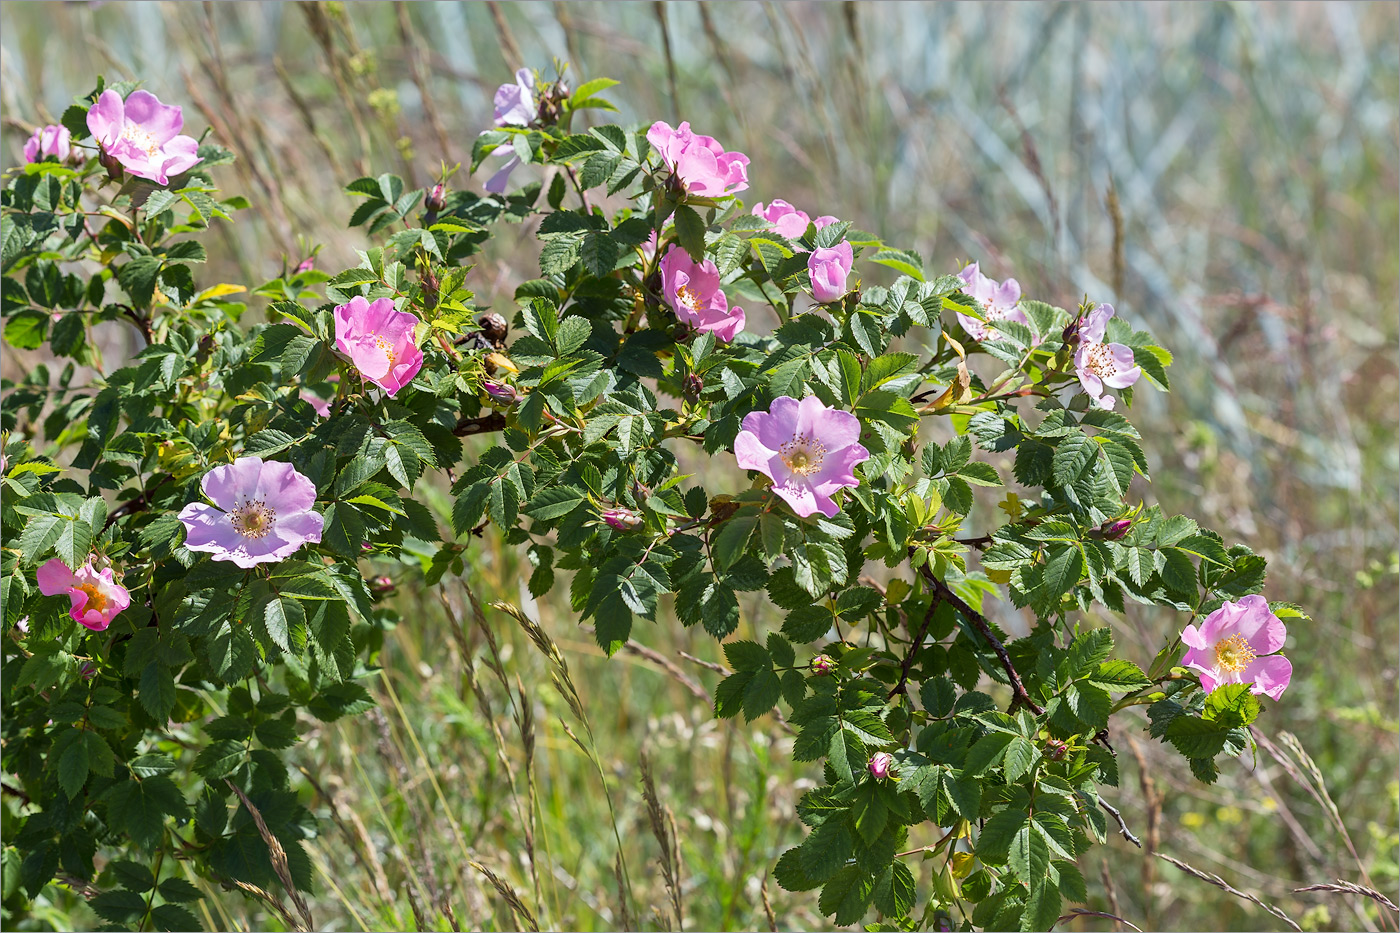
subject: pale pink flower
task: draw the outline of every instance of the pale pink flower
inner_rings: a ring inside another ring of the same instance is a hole
[[[775,399],[768,412],[751,412],[745,418],[735,441],[734,450],[739,467],[760,472],[772,479],[772,488],[799,516],[806,517],[818,511],[828,517],[834,516],[840,509],[831,496],[843,488],[859,486],[859,481],[853,474],[854,466],[870,458],[869,453],[859,442],[860,422],[852,413],[825,406],[815,395],[800,400],[784,396]]]
[[[1141,368],[1136,365],[1132,349],[1122,344],[1104,342],[1108,320],[1114,316],[1114,307],[1104,304],[1097,307],[1078,322],[1075,334],[1079,343],[1074,356],[1075,370],[1082,387],[1098,408],[1113,409],[1115,398],[1105,394],[1105,387],[1123,389],[1132,385],[1141,377]]]
[[[682,122],[675,130],[666,122],[658,121],[648,131],[647,138],[688,194],[713,198],[731,195],[748,188],[747,169],[749,158],[741,152],[726,152],[714,138],[692,133],[689,122]]]
[[[255,456],[244,456],[230,464],[214,467],[201,480],[202,491],[215,505],[196,502],[187,504],[178,515],[186,530],[186,549],[211,553],[215,560],[231,561],[246,570],[260,563],[280,561],[310,542],[320,543],[324,520],[314,509],[316,486],[289,463],[263,460]]]
[[[894,759],[892,755],[886,752],[878,752],[871,756],[868,762],[868,770],[872,777],[878,780],[883,780],[889,777],[894,764]]]
[[[515,82],[500,85],[494,95],[494,121],[497,126],[528,126],[538,113],[534,95],[535,79],[531,69],[521,68],[515,73]]]
[[[71,601],[70,617],[93,631],[103,631],[109,626],[114,617],[130,605],[129,591],[115,581],[113,570],[109,567],[97,572],[89,561],[76,571],[72,570],[60,559],[52,558],[36,571],[40,592],[48,596],[67,594]]]
[[[853,264],[853,248],[848,241],[843,240],[835,247],[815,249],[809,256],[808,267],[814,299],[819,303],[827,303],[836,301],[844,297],[849,291],[848,280]]]
[[[1204,690],[1208,693],[1225,684],[1249,683],[1252,693],[1265,695],[1277,701],[1291,681],[1292,665],[1287,659],[1274,653],[1283,647],[1286,637],[1286,626],[1269,608],[1267,601],[1261,595],[1248,595],[1235,602],[1227,602],[1208,616],[1199,629],[1189,623],[1180,636],[1188,648],[1181,665],[1198,673]]]
[[[180,106],[164,106],[153,94],[144,90],[133,91],[124,101],[114,89],[107,89],[87,113],[87,126],[104,150],[132,174],[163,185],[169,183],[169,178],[184,173],[201,161],[196,139],[179,133],[184,124]]]
[[[26,163],[33,163],[50,156],[56,157],[60,162],[68,159],[71,149],[71,132],[63,125],[47,125],[36,130],[23,147],[23,152]]]
[[[709,260],[696,264],[684,249],[673,244],[662,258],[660,265],[664,294],[678,317],[701,332],[713,332],[718,339],[729,342],[744,328],[746,319],[743,309],[738,306],[729,307],[725,293],[721,290],[717,267]]]
[[[977,263],[973,263],[963,269],[959,276],[964,282],[963,292],[976,300],[981,307],[985,321],[959,312],[956,316],[966,332],[975,340],[997,339],[995,322],[1004,320],[1017,322],[1031,328],[1030,322],[1019,305],[1021,290],[1017,281],[1013,277],[999,283],[981,273]]]
[[[752,215],[761,217],[770,223],[775,231],[785,238],[796,239],[805,234],[809,223],[820,229],[837,221],[834,216],[824,215],[817,217],[814,221],[810,219],[809,215],[782,199],[774,199],[765,207],[762,201],[757,203],[751,211]]]
[[[414,329],[421,322],[413,313],[395,310],[392,299],[380,298],[371,303],[362,296],[355,296],[346,304],[335,307],[336,350],[348,357],[365,378],[382,388],[392,397],[417,374],[423,363],[423,354],[414,341]]]

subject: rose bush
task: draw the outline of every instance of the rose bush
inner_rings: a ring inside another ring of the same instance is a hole
[[[5,340],[68,361],[57,374],[44,364],[4,383],[3,768],[29,804],[8,831],[20,890],[32,898],[54,878],[97,886],[91,905],[114,926],[197,929],[177,862],[222,885],[308,889],[313,818],[297,801],[283,756],[310,723],[364,712],[373,702],[362,684],[396,619],[376,601],[396,586],[449,584],[487,526],[530,555],[534,596],[561,587],[608,654],[657,625],[700,626],[722,642],[731,670],[714,694],[717,716],[759,718],[779,707],[795,732],[792,753],[822,782],[798,806],[811,834],[775,862],[777,883],[813,895],[832,922],[881,928],[1047,928],[1086,892],[1077,857],[1128,825],[1113,806],[1115,713],[1145,705],[1153,737],[1173,745],[1201,781],[1252,744],[1247,727],[1288,685],[1284,618],[1306,618],[1296,607],[1264,601],[1265,560],[1182,517],[1137,501],[1149,468],[1133,424],[1112,406],[1146,384],[1166,391],[1171,355],[1103,304],[1061,310],[968,267],[960,275],[927,273],[919,256],[825,214],[813,221],[779,197],[746,211],[749,160],[688,126],[575,125],[614,82],[594,79],[575,89],[525,70],[496,94],[496,125],[475,142],[472,171],[498,151],[511,157],[486,190],[410,189],[391,173],[349,182],[360,203],[348,222],[374,241],[358,267],[327,274],[306,264],[252,288],[196,281],[206,231],[247,204],[218,196],[212,178],[234,153],[184,135],[180,110],[129,84],[100,86],[64,113],[73,165],[39,132],[44,158],[9,172],[2,202]],[[540,276],[518,284],[513,308],[490,311],[469,290],[471,261],[501,223],[532,223],[540,241]],[[1133,602],[1172,607],[1184,622],[1142,666],[1118,654],[1100,615]],[[741,640],[739,593],[760,591],[787,614],[780,630]],[[114,321],[135,326],[146,346],[117,366],[101,359],[93,330]],[[452,483],[450,528],[424,504],[418,489],[438,475]],[[999,599],[1021,613],[1030,633],[1012,640],[993,621]],[[712,457],[704,489],[683,467]],[[511,172],[528,165],[539,177],[511,190]]]

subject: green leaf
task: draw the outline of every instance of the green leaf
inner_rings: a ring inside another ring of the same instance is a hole
[[[538,520],[547,521],[563,517],[571,512],[586,499],[586,493],[574,486],[563,486],[546,486],[540,489],[523,510],[527,515]]]
[[[1096,442],[1077,429],[1064,437],[1056,447],[1052,460],[1052,472],[1055,484],[1062,486],[1071,486],[1080,476],[1093,459],[1098,449]]]
[[[1125,659],[1113,659],[1099,663],[1097,670],[1087,678],[1089,683],[1104,690],[1129,692],[1150,686],[1151,681],[1136,664]]]
[[[679,243],[696,263],[704,260],[705,232],[706,226],[703,220],[695,210],[688,205],[682,204],[677,207],[674,215],[675,227]]]
[[[76,797],[86,782],[90,769],[90,758],[89,747],[82,732],[75,730],[64,732],[60,739],[56,741],[50,758],[56,757],[58,764],[57,773],[59,784],[70,799]]]
[[[1079,581],[1083,571],[1083,556],[1077,545],[1062,545],[1050,550],[1050,556],[1046,563],[1043,577],[1047,596],[1053,601],[1071,590]]]

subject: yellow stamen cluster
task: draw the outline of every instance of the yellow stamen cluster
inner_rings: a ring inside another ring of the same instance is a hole
[[[1088,354],[1087,368],[1102,379],[1116,374],[1118,370],[1110,349],[1107,344],[1096,344],[1091,347]]]
[[[1243,635],[1237,633],[1215,644],[1215,652],[1217,667],[1222,670],[1234,673],[1238,673],[1244,670],[1250,662],[1256,658],[1256,654]]]
[[[793,473],[801,475],[811,475],[821,470],[827,448],[819,441],[807,435],[799,435],[779,446],[779,454],[784,463]]]
[[[687,286],[682,285],[677,290],[677,299],[686,307],[692,311],[699,311],[701,302],[700,297],[691,289]]]
[[[392,365],[396,362],[396,355],[391,344],[386,337],[375,335],[374,339],[376,347],[384,353],[389,363]]]
[[[122,133],[123,139],[140,149],[144,150],[152,158],[160,148],[152,135],[140,126],[128,122],[124,127]]]
[[[95,611],[100,613],[105,610],[107,603],[107,598],[101,591],[96,583],[82,583],[76,585],[75,589],[79,590],[87,595],[87,601],[83,611]]]
[[[261,539],[271,532],[275,518],[275,510],[267,506],[260,500],[248,502],[230,513],[230,521],[235,530],[245,538]]]

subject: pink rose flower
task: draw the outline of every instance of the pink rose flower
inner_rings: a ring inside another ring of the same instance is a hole
[[[815,249],[809,256],[808,267],[814,299],[823,304],[839,300],[849,292],[848,279],[853,263],[853,249],[848,241],[844,240],[835,247]]]
[[[1180,637],[1189,648],[1182,660],[1182,665],[1198,673],[1203,688],[1208,694],[1224,684],[1248,683],[1252,692],[1278,700],[1291,681],[1292,665],[1287,659],[1274,653],[1284,646],[1286,626],[1269,608],[1266,600],[1260,595],[1248,595],[1235,602],[1226,602],[1208,617],[1199,629],[1188,623]]]
[[[89,561],[76,571],[71,570],[61,559],[53,558],[38,569],[37,578],[40,592],[48,596],[67,594],[71,601],[70,617],[93,631],[103,631],[109,626],[114,617],[130,605],[129,591],[116,582],[111,567],[97,572]]]
[[[522,68],[515,73],[515,82],[500,85],[494,95],[494,121],[497,126],[528,126],[538,113],[534,93],[535,83],[534,74],[530,69]]]
[[[750,159],[742,153],[725,151],[713,137],[692,134],[689,122],[683,122],[675,129],[663,121],[658,121],[648,130],[647,139],[657,150],[666,166],[679,180],[687,193],[699,197],[722,197],[748,189],[747,168]]]
[[[204,475],[200,487],[214,505],[196,502],[187,504],[178,515],[187,532],[185,545],[189,550],[207,552],[216,560],[231,561],[246,570],[260,563],[280,561],[310,542],[320,543],[324,520],[313,508],[316,495],[315,485],[289,463],[263,460],[255,456],[245,456],[228,465],[217,466]]]
[[[764,473],[773,481],[772,488],[799,516],[806,517],[819,510],[829,518],[840,510],[831,496],[842,488],[859,486],[859,480],[852,474],[855,465],[869,459],[869,453],[858,441],[861,429],[858,419],[849,412],[826,407],[815,395],[800,400],[784,396],[774,400],[768,412],[751,412],[744,419],[734,447],[739,467]]]
[[[757,203],[751,211],[752,215],[761,217],[768,221],[776,232],[787,239],[796,239],[805,234],[809,223],[814,224],[818,230],[833,223],[838,219],[830,215],[823,215],[812,221],[807,214],[782,199],[773,199],[766,208],[762,202]]]
[[[995,339],[997,335],[994,322],[1001,320],[1015,321],[1031,328],[1030,322],[1019,305],[1021,290],[1017,281],[1011,277],[1000,284],[981,273],[977,262],[962,269],[959,277],[966,283],[962,291],[973,298],[981,305],[985,321],[981,321],[970,315],[958,313],[957,318],[969,336],[978,341]]]
[[[1105,394],[1105,387],[1121,389],[1133,385],[1141,375],[1141,369],[1135,362],[1133,351],[1124,344],[1104,342],[1107,323],[1114,315],[1114,307],[1104,304],[1097,307],[1077,323],[1078,346],[1074,358],[1076,373],[1084,390],[1099,408],[1112,409],[1116,398]]]
[[[414,328],[421,322],[413,313],[395,310],[391,298],[380,298],[371,303],[362,296],[355,296],[349,303],[335,307],[336,350],[350,358],[363,377],[384,389],[391,398],[417,374],[423,363],[423,354],[414,341]]]
[[[35,131],[23,147],[23,152],[26,163],[32,163],[53,155],[60,161],[66,161],[70,155],[71,133],[67,128],[61,125],[47,125]]]
[[[104,150],[132,174],[165,185],[171,176],[185,172],[201,161],[196,139],[179,133],[184,124],[180,106],[165,106],[149,91],[135,90],[124,101],[115,90],[107,89],[87,113],[87,126]]]
[[[709,259],[697,264],[684,249],[672,244],[662,259],[660,265],[664,294],[678,317],[703,332],[713,332],[718,339],[729,342],[743,329],[746,321],[744,310],[738,306],[729,307],[725,293],[721,290],[717,268]]]
[[[878,780],[883,780],[889,777],[895,760],[891,754],[884,752],[877,752],[869,758],[868,769],[872,777]]]

